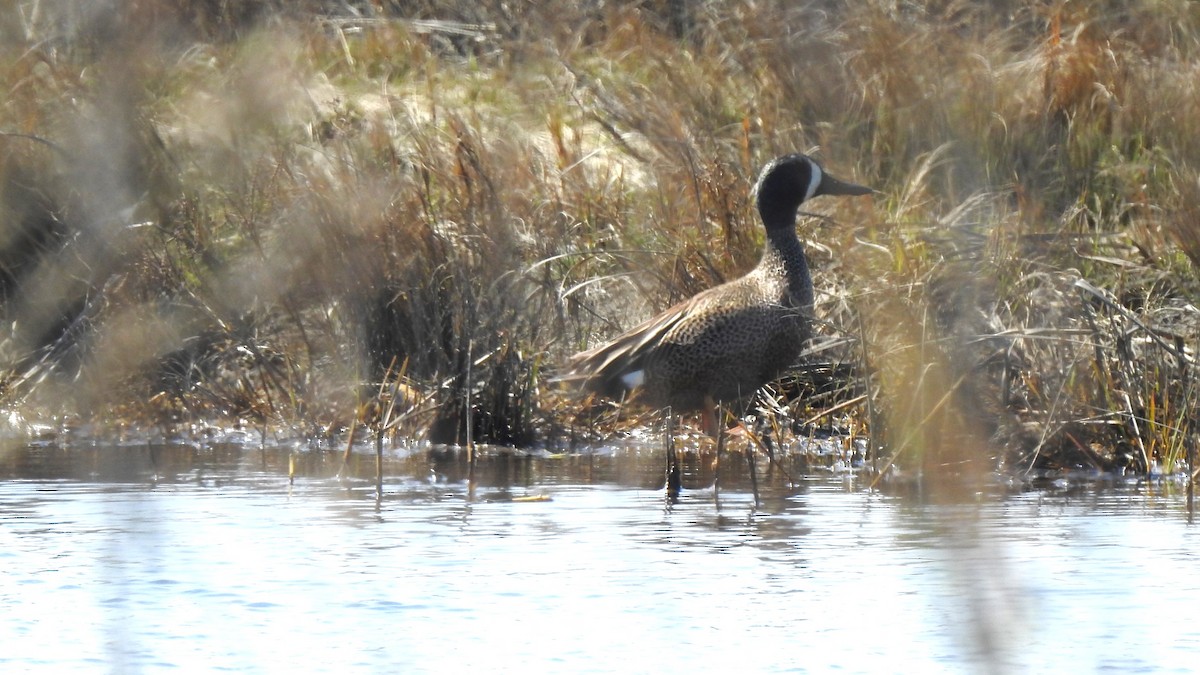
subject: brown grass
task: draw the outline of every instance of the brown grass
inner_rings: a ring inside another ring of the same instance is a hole
[[[17,419],[175,429],[197,424],[243,424],[313,436],[342,434],[355,418],[378,427],[387,408],[393,434],[437,441],[556,446],[645,422],[637,412],[585,405],[545,383],[564,356],[753,265],[761,240],[747,192],[759,165],[782,152],[813,151],[835,171],[881,190],[875,202],[811,203],[825,218],[801,223],[816,270],[821,331],[837,344],[813,357],[763,414],[785,429],[835,408],[838,428],[870,436],[874,451],[903,469],[952,466],[972,475],[1069,469],[1173,470],[1190,465],[1196,403],[1191,370],[1198,332],[1195,267],[1200,260],[1200,123],[1186,113],[1200,105],[1200,11],[1188,2],[954,2],[776,5],[745,3],[473,3],[363,4],[355,17],[328,3],[220,3],[159,0],[98,13],[71,3],[38,3],[39,14],[15,14],[0,23],[7,102],[0,110],[0,285],[4,402]]]

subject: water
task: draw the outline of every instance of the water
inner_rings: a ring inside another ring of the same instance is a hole
[[[788,482],[763,471],[762,504],[756,513],[745,481],[727,477],[719,511],[701,470],[692,465],[682,501],[668,510],[656,486],[660,467],[651,453],[613,450],[589,457],[495,459],[482,466],[475,500],[468,501],[459,456],[420,452],[389,458],[382,502],[375,499],[372,457],[356,457],[350,482],[335,480],[340,456],[310,452],[294,456],[296,481],[289,486],[289,453],[231,448],[15,448],[0,454],[0,672],[17,672],[624,672],[1191,672],[1200,653],[1200,576],[1193,556],[1197,541],[1178,496],[1156,494],[1156,487],[1119,483],[1006,495],[968,507],[935,506],[869,491],[851,476],[825,473]]]

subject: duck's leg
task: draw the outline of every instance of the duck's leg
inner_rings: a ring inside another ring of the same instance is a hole
[[[727,434],[725,433],[724,424],[718,423],[717,427],[716,438],[715,458],[713,466],[714,474],[714,482],[713,486],[714,494],[714,503],[717,510],[720,511],[720,473],[721,457]],[[723,421],[724,415],[724,409],[722,404],[716,407],[716,414],[718,422]]]
[[[718,419],[717,404],[711,396],[705,396],[701,410],[701,423],[702,431],[711,438],[716,439],[718,436],[718,430],[722,420]]]
[[[666,497],[669,504],[677,503],[681,488],[679,461],[676,450],[674,435],[674,418],[671,408],[667,407],[664,411],[665,419],[666,471]]]
[[[751,441],[746,450],[746,456],[753,493],[754,499],[754,509],[756,512],[760,504],[756,470],[755,454],[757,443]],[[761,427],[761,418],[755,425]],[[767,451],[770,457],[770,447],[768,444]],[[743,429],[746,429],[743,422]]]
[[[752,443],[746,450],[746,456],[753,493],[754,499],[754,509],[757,510],[760,503],[756,471],[755,452],[755,448]]]

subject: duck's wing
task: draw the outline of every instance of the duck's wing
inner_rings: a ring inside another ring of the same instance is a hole
[[[723,314],[720,299],[730,293],[730,287],[738,281],[709,289],[679,303],[623,333],[609,342],[571,357],[563,371],[555,380],[575,385],[618,399],[624,394],[641,384],[643,371],[659,350],[663,349],[673,331],[694,322],[707,322],[715,318],[714,314]]]
[[[647,361],[671,330],[694,314],[698,302],[702,300],[707,291],[677,304],[636,326],[608,342],[589,350],[578,353],[570,358],[563,371],[555,380],[575,385],[615,398],[636,387],[640,382],[638,373],[644,369]]]

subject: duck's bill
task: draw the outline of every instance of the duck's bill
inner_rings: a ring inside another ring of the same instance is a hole
[[[827,173],[825,173],[815,194],[832,195],[845,195],[852,196],[872,194],[876,192],[871,188],[853,183],[842,181],[834,177]]]

